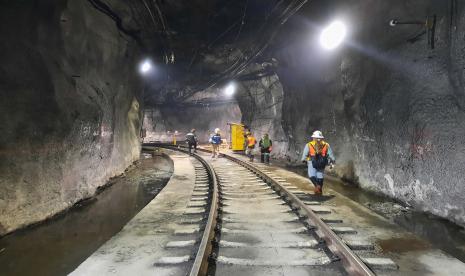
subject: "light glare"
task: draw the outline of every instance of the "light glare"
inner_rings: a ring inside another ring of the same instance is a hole
[[[141,73],[145,74],[149,72],[152,68],[152,65],[150,61],[148,60],[146,60],[141,64],[140,69]]]
[[[334,21],[327,27],[321,32],[320,39],[320,43],[324,49],[331,50],[337,48],[343,41],[346,35],[346,26],[340,21]]]
[[[234,83],[230,83],[225,87],[224,91],[225,95],[230,96],[231,96],[235,93],[236,89],[236,85]]]

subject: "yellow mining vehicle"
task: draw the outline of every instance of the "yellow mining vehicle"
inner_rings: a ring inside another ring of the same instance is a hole
[[[227,123],[230,127],[230,147],[228,147],[234,151],[242,151],[245,149],[244,144],[245,146],[244,140],[245,142],[244,135],[245,127],[243,124],[237,123]]]

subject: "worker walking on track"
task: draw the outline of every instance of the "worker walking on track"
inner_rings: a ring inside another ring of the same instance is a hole
[[[248,137],[251,133],[249,129],[246,129],[245,133],[244,134],[244,154],[248,155],[247,154],[247,151]]]
[[[212,145],[212,158],[219,157],[219,148],[222,143],[222,141],[219,128],[217,128],[216,127],[215,132],[210,138],[210,142]]]
[[[253,162],[254,156],[254,151],[256,144],[256,139],[253,135],[252,133],[248,133],[250,134],[247,137],[247,141],[246,139],[247,145],[246,150],[246,154],[249,158],[250,162]]]
[[[259,145],[261,153],[261,163],[264,163],[269,164],[270,162],[270,155],[272,148],[272,140],[270,139],[268,134],[266,132],[259,142]]]
[[[317,130],[312,135],[312,140],[305,147],[302,156],[302,161],[307,163],[308,169],[308,175],[311,181],[315,187],[315,195],[322,195],[323,179],[323,173],[325,168],[328,164],[332,167],[335,162],[335,158],[333,154],[332,150],[329,144],[323,140],[324,138],[322,132]]]
[[[194,148],[194,153],[196,153],[197,145],[197,141],[196,130],[194,129],[192,129],[191,132],[187,133],[186,136],[186,141],[188,145],[189,150],[189,154],[191,154],[192,148]]]

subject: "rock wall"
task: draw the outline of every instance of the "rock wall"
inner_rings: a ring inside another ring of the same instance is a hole
[[[0,235],[49,217],[71,206],[78,201],[91,195],[112,176],[119,174],[139,156],[140,148],[138,140],[141,114],[139,101],[140,81],[136,75],[137,45],[129,38],[119,32],[114,22],[92,7],[88,1],[68,1],[50,0],[46,1],[0,1],[0,91],[2,99],[0,103],[0,211]]]
[[[174,132],[178,132],[176,139],[183,142],[185,141],[185,136],[191,129],[195,128],[200,143],[207,143],[210,136],[216,128],[220,128],[222,136],[229,141],[230,133],[228,123],[241,121],[241,112],[237,102],[231,97],[224,96],[220,90],[216,88],[212,88],[198,93],[191,97],[181,104],[163,104],[146,108],[144,111],[144,118],[143,127],[146,131],[146,136],[143,140],[147,142],[152,141],[171,142],[173,139]]]
[[[240,92],[236,97],[238,101],[242,116],[241,122],[248,126],[255,137],[259,140],[267,132],[273,143],[273,149],[271,154],[272,158],[285,159],[289,159],[288,150],[289,137],[284,132],[282,123],[282,108],[284,95],[282,86],[277,75],[272,73],[272,75],[259,78],[255,80],[242,81],[240,86]],[[259,69],[260,65],[256,64],[250,66],[255,71]]]
[[[465,4],[460,1],[380,1],[333,1],[339,8],[331,11],[344,16],[350,24],[350,41],[343,47],[334,52],[325,52],[308,44],[289,43],[290,39],[285,40],[287,46],[275,52],[275,56],[279,63],[277,74],[283,88],[282,122],[273,119],[276,128],[282,127],[288,139],[288,153],[290,161],[297,161],[304,146],[315,129],[321,129],[334,149],[338,162],[337,171],[338,175],[365,188],[400,200],[421,209],[465,225],[465,188],[463,184],[465,160]],[[389,21],[395,18],[399,20],[423,20],[436,14],[437,18],[434,50],[429,47],[423,26],[405,26],[389,27]],[[288,38],[296,33],[308,39],[309,24],[290,24]],[[252,109],[241,109],[245,118],[253,118]],[[263,123],[255,119],[251,125]]]

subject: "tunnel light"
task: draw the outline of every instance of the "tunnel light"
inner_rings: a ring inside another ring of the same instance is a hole
[[[320,39],[320,43],[323,48],[327,50],[332,50],[336,48],[343,42],[346,35],[346,26],[340,21],[334,21],[321,32]]]
[[[234,92],[235,94],[237,88],[235,83],[233,82],[229,83],[224,89],[224,93],[226,96],[230,96],[234,95]]]
[[[140,71],[142,74],[146,74],[151,71],[152,67],[152,64],[150,60],[146,60],[142,62],[140,66]]]

